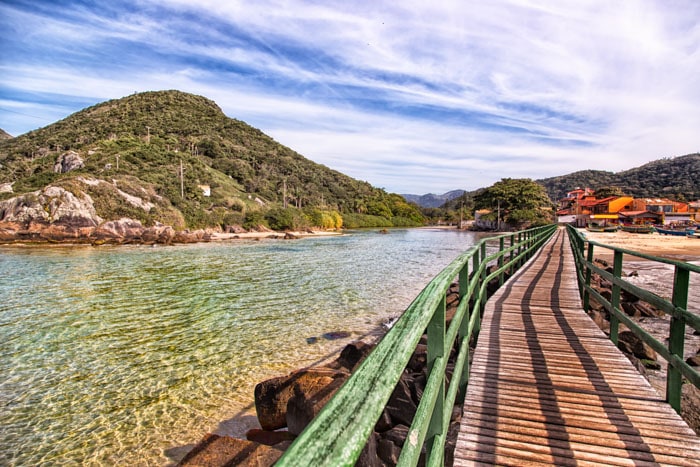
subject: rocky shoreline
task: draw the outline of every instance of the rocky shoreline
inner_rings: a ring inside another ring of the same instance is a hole
[[[88,194],[77,195],[67,189],[57,186],[49,186],[42,190],[8,199],[0,202],[0,244],[60,244],[119,245],[137,244],[146,245],[167,245],[242,239],[296,239],[304,236],[337,234],[337,232],[316,231],[290,232],[277,232],[262,226],[247,230],[240,226],[226,226],[220,229],[177,230],[172,226],[156,222],[152,225],[144,225],[140,220],[127,217],[109,220],[102,218],[98,215],[92,198]],[[153,208],[152,203],[120,191],[121,196],[126,196],[134,206],[147,212]],[[80,178],[82,182],[88,185],[107,183],[96,180]]]

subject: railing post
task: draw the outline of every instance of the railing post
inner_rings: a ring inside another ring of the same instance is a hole
[[[619,320],[614,311],[619,309],[620,301],[621,287],[617,284],[613,283],[612,287],[611,306],[613,310],[610,315],[610,338],[616,346],[618,343]],[[614,253],[613,276],[616,279],[620,279],[622,271],[623,253],[616,250]]]
[[[484,284],[486,281],[486,277],[488,274],[487,270],[488,266],[485,262],[487,257],[486,252],[486,242],[482,242],[480,246],[480,260],[483,264],[480,283]],[[488,293],[488,286],[489,285],[485,284],[485,288],[486,292],[480,297],[479,316],[483,316],[484,311]]]
[[[681,412],[681,399],[682,379],[680,370],[669,361],[667,373],[667,385],[666,398],[670,405],[679,413]],[[672,295],[672,304],[678,308],[687,309],[690,271],[676,266],[675,268],[673,292]],[[671,354],[683,359],[684,349],[684,343],[686,322],[684,317],[672,315],[670,323],[669,350]]]
[[[432,373],[435,361],[446,354],[445,343],[445,328],[446,306],[445,296],[443,296],[428,326],[427,333],[428,344],[427,345],[427,357],[428,379]],[[445,378],[443,374],[438,396],[435,404],[426,435],[427,458],[431,458],[431,451],[433,444],[433,438],[442,434],[444,418],[445,388]]]
[[[459,287],[460,306],[464,306],[466,308],[464,316],[460,324],[458,344],[461,345],[464,339],[469,339],[468,331],[470,318],[470,308],[468,303],[462,303],[462,302],[466,296],[469,284],[469,264],[467,260],[461,270],[458,277]],[[465,346],[466,357],[463,370],[460,377],[459,387],[458,400],[462,401],[466,394],[466,390],[468,383],[470,367],[469,360],[469,343]]]
[[[584,311],[588,312],[590,308],[590,294],[589,290],[591,282],[592,268],[591,270],[590,264],[592,264],[594,259],[594,246],[589,243],[585,262],[582,266],[586,267],[585,268],[585,284],[583,288],[583,307]],[[583,257],[583,252],[584,244],[582,241],[581,252],[581,260]]]
[[[510,268],[509,269],[509,274],[512,276],[514,272],[514,265],[512,264],[514,257],[514,253],[513,249],[512,249],[515,243],[515,235],[511,233],[510,238],[510,244],[509,246],[511,249],[509,257],[509,264],[511,264]]]
[[[517,268],[519,269],[522,265],[523,261],[520,255],[522,251],[522,244],[523,240],[522,236],[522,232],[518,232],[518,247],[517,254],[518,252],[519,259],[517,263]]]
[[[498,267],[500,270],[503,266],[504,262],[503,252],[504,248],[504,237],[500,237],[499,240],[499,248]],[[499,272],[499,287],[503,285],[504,283],[504,271]]]

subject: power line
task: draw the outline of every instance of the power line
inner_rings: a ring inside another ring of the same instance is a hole
[[[24,113],[5,108],[1,107],[0,106],[0,110],[26,116],[46,121],[48,121],[48,119],[44,117],[41,117]]]

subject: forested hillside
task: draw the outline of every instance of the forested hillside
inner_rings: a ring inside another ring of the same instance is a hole
[[[105,219],[136,216],[145,223],[170,222],[181,215],[180,228],[187,228],[265,222],[281,227],[287,222],[310,225],[320,222],[322,213],[341,213],[346,224],[417,225],[424,221],[417,209],[398,195],[393,195],[307,159],[244,122],[227,117],[215,103],[203,97],[176,91],[162,91],[137,94],[89,107],[47,127],[10,139],[0,141],[0,187],[0,200],[35,191],[50,185],[87,193],[94,198],[100,216]],[[104,180],[133,196],[148,194],[147,200],[157,207],[142,213],[101,185],[79,183],[86,175]],[[68,170],[58,168],[60,161],[73,160]]]
[[[580,171],[567,175],[536,180],[545,187],[551,199],[555,201],[565,196],[567,192],[577,187],[588,187],[595,190],[604,187],[615,186],[620,188],[623,193],[635,197],[667,197],[680,200],[695,200],[700,199],[700,154],[696,153],[674,158],[665,158],[648,163],[642,166],[617,173],[593,170]]]

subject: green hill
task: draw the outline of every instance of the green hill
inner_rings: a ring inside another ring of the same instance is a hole
[[[0,141],[0,185],[11,186],[13,191],[0,193],[0,200],[35,191],[51,185],[91,195],[100,218],[107,220],[130,216],[148,225],[160,222],[180,229],[242,224],[269,223],[272,227],[287,228],[286,222],[298,223],[297,227],[318,226],[322,213],[340,212],[347,226],[364,223],[381,225],[420,224],[422,218],[416,207],[407,203],[398,195],[394,195],[307,159],[244,122],[227,117],[215,103],[203,97],[176,91],[160,91],[136,94],[89,107],[51,125],[14,138]],[[154,207],[147,209],[129,202],[129,196],[138,197]],[[84,182],[87,176],[109,183]],[[116,197],[114,187],[121,191]]]
[[[611,172],[592,170],[581,171],[566,175],[538,180],[536,181],[545,187],[551,199],[555,201],[564,197],[566,193],[577,187],[588,187],[594,189],[611,186],[619,187],[625,194],[635,197],[667,197],[682,200],[693,200],[700,199],[700,154],[696,153],[678,157],[656,160],[639,167],[615,173]]]

